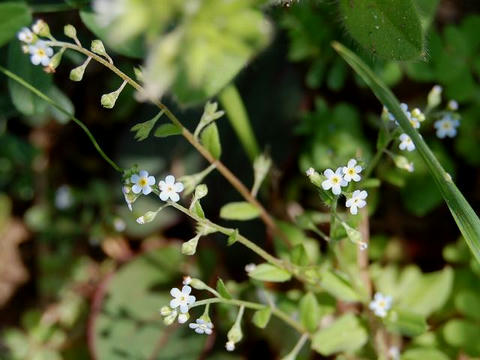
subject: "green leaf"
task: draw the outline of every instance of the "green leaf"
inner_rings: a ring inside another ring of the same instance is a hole
[[[219,134],[217,125],[213,121],[213,123],[209,125],[202,131],[201,136],[201,142],[215,159],[219,159],[222,151],[221,146]]]
[[[309,292],[310,293],[305,294],[300,301],[299,306],[300,316],[300,320],[304,327],[310,332],[314,332],[317,328],[319,324],[320,318],[320,311],[318,303],[316,297],[313,293]]]
[[[257,207],[247,202],[232,202],[221,207],[220,213],[220,217],[224,219],[231,220],[250,220],[255,218],[259,216],[260,212]]]
[[[100,300],[99,311],[92,315],[91,330],[95,345],[93,349],[95,358],[102,359],[153,359],[157,360],[176,359],[197,359],[206,341],[200,337],[191,336],[191,330],[185,327],[172,331],[163,325],[157,310],[164,304],[168,304],[171,298],[169,292],[173,279],[178,278],[181,267],[182,256],[177,246],[170,246],[140,255],[122,267],[105,284],[105,294]],[[163,343],[160,351],[158,351],[158,340],[164,336],[168,336],[168,342]]]
[[[421,315],[427,316],[440,309],[447,301],[450,295],[452,289],[454,277],[453,270],[447,267],[444,270],[432,273],[426,274],[409,284],[408,288],[404,289],[403,298],[399,301],[398,306]]]
[[[256,280],[272,282],[284,282],[290,280],[291,274],[285,270],[279,268],[271,264],[263,263],[264,264],[257,265],[254,270],[249,272],[248,275],[252,278]]]
[[[339,275],[331,271],[323,271],[321,277],[320,284],[324,290],[335,297],[340,299],[346,301],[352,302],[361,300],[359,296],[348,281]]]
[[[425,317],[421,315],[405,310],[392,309],[388,314],[388,316],[385,320],[385,323],[389,331],[401,334],[402,335],[413,337],[420,335],[427,331],[428,328]]]
[[[154,134],[155,137],[159,137],[162,138],[174,135],[179,135],[182,133],[182,129],[178,126],[173,124],[161,124],[156,130]]]
[[[368,334],[365,328],[359,319],[352,314],[345,314],[328,327],[320,330],[315,333],[312,338],[312,349],[316,351],[322,355],[327,356],[340,352],[353,352],[361,348],[368,340]]]
[[[9,45],[8,52],[8,67],[10,71],[21,77],[27,82],[45,94],[49,94],[53,85],[51,76],[44,72],[41,66],[35,66],[30,61],[30,57],[21,51],[21,46],[19,42],[13,42]],[[40,115],[45,114],[48,104],[43,100],[26,88],[14,80],[8,79],[8,86],[12,102],[19,112],[27,116]]]
[[[134,125],[131,129],[132,132],[136,132],[135,137],[136,141],[142,141],[146,139],[149,135],[151,131],[156,123],[164,113],[162,110],[159,114],[158,114],[153,118],[147,121]]]
[[[446,342],[450,345],[454,347],[459,348],[466,352],[472,356],[480,356],[480,344],[478,340],[478,335],[480,332],[480,324],[467,320],[454,319],[448,322],[443,329],[443,335]]]
[[[232,299],[232,297],[225,285],[222,279],[218,278],[216,287],[218,292],[223,298],[228,299]]]
[[[0,47],[2,46],[12,39],[21,28],[25,26],[29,26],[32,22],[32,18],[31,13],[28,7],[25,3],[19,2],[5,2],[0,4]]]
[[[340,9],[344,23],[351,36],[363,46],[367,50],[374,55],[387,59],[398,60],[408,60],[418,58],[424,50],[423,35],[419,17],[414,5],[411,0],[340,0]]]
[[[464,290],[455,295],[455,308],[462,314],[471,318],[471,319],[479,321],[480,319],[480,294],[477,293],[471,290]]]
[[[200,202],[201,201],[196,201],[193,206],[192,211],[201,218],[205,219],[205,214]]]
[[[271,317],[271,308],[267,307],[263,309],[261,309],[256,311],[253,316],[252,321],[257,327],[264,329],[267,325]]]
[[[334,43],[334,47],[337,51],[361,77],[371,89],[379,100],[389,109],[405,132],[409,135],[415,145],[417,150],[427,165],[429,169],[463,236],[475,257],[480,263],[480,220],[475,212],[455,185],[451,177],[443,168],[421,136],[411,125],[405,114],[401,109],[398,101],[393,94],[377,77],[359,57],[339,43]]]
[[[49,91],[46,95],[48,96],[70,114],[74,114],[75,112],[74,106],[69,97],[64,94],[59,88],[54,85],[53,84]],[[49,106],[49,111],[52,115],[58,122],[63,124],[68,122],[72,117],[66,114],[66,113],[59,110],[53,106]]]
[[[440,0],[413,0],[418,10],[423,31],[426,31],[430,25],[435,16],[436,11]]]
[[[402,355],[401,360],[418,360],[420,359],[425,360],[449,360],[450,358],[446,354],[435,348],[426,348],[418,347],[420,348],[415,348],[405,351]]]
[[[297,244],[291,251],[291,255],[290,255],[292,263],[296,265],[302,266],[306,266],[309,264],[310,260],[309,258],[306,250],[304,244]]]
[[[116,41],[109,36],[109,28],[100,25],[97,21],[96,17],[94,13],[87,10],[80,10],[80,17],[86,27],[90,30],[105,43],[106,46],[112,49],[119,54],[130,57],[139,58],[143,58],[145,55],[145,50],[143,40],[139,38],[135,38],[120,42]]]

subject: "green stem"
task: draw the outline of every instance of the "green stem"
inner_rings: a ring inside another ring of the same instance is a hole
[[[66,115],[79,126],[82,128],[89,138],[95,148],[105,161],[109,163],[116,171],[123,172],[123,169],[117,165],[114,161],[107,156],[101,148],[85,124],[83,124],[80,120],[73,116],[70,112],[59,105],[52,99],[26,81],[15,74],[4,68],[0,65],[0,71],[13,80],[17,82],[54,107]]]
[[[215,164],[216,168],[244,198],[248,202],[260,210],[260,217],[265,224],[270,229],[282,239],[288,245],[289,241],[285,234],[279,229],[274,220],[258,200],[252,195],[247,187],[219,160],[213,157],[210,153],[179,120],[170,110],[166,105],[159,101],[154,99],[149,100],[161,110],[163,110],[171,122],[182,129],[182,135],[210,164]],[[106,67],[138,91],[144,95],[145,91],[143,87],[104,58],[84,48],[72,43],[56,41],[47,41],[46,44],[53,47],[68,48],[79,52],[93,59]]]
[[[293,264],[287,263],[273,256],[254,243],[238,233],[237,237],[237,241],[254,252],[268,262],[291,273],[294,272],[294,268]],[[227,228],[216,224],[205,218],[200,217],[188,209],[177,203],[173,202],[169,202],[169,204],[193,219],[199,223],[202,223],[208,227],[214,228],[214,229],[223,234],[228,236],[232,235],[235,231],[235,229]]]
[[[281,359],[284,360],[294,360],[296,359],[298,354],[301,350],[307,340],[308,340],[309,336],[308,334],[303,334],[299,339],[295,346],[286,356]]]
[[[261,310],[269,307],[265,305],[258,303],[240,300],[233,299],[217,298],[209,298],[211,299],[201,300],[196,302],[190,307],[192,308],[209,304],[217,303],[221,303],[235,306],[248,308],[254,310]],[[272,314],[283,321],[302,334],[308,334],[307,330],[299,323],[293,319],[287,314],[275,307],[271,307]]]
[[[221,91],[218,95],[219,100],[227,115],[233,128],[250,160],[253,161],[260,153],[258,144],[256,139],[245,107],[241,97],[237,89],[234,84],[230,84]]]

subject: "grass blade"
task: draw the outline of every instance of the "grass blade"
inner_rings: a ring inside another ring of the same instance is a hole
[[[401,110],[399,102],[393,94],[364,62],[354,53],[339,43],[334,42],[333,47],[367,84],[377,97],[389,110],[393,115],[407,135],[411,138],[415,145],[417,150],[425,162],[453,216],[467,244],[474,255],[478,262],[480,262],[480,220],[472,208],[454,183],[451,177],[443,168],[421,136],[411,125],[403,111]]]

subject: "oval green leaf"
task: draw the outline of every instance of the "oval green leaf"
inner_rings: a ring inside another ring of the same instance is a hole
[[[255,218],[259,216],[260,212],[255,206],[247,202],[233,202],[225,205],[221,208],[220,213],[220,217],[224,219],[231,220],[250,220]]]
[[[247,274],[252,278],[260,281],[277,282],[284,282],[290,280],[291,274],[285,270],[279,268],[275,266],[270,264],[265,263],[259,265],[252,271]]]
[[[340,0],[339,6],[345,26],[353,38],[371,53],[382,58],[397,60],[408,60],[418,58],[424,50],[423,34],[419,16],[415,7],[411,0]]]

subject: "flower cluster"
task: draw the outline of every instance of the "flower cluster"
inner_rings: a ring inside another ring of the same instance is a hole
[[[333,194],[339,196],[342,192],[342,187],[347,187],[350,182],[359,182],[361,178],[360,174],[363,170],[362,166],[358,165],[356,159],[350,159],[346,166],[341,166],[334,171],[331,169],[326,169],[323,174],[325,178],[321,184],[321,187],[325,190],[331,190]],[[355,190],[346,201],[346,207],[350,209],[351,214],[355,215],[358,213],[358,209],[365,207],[366,203],[365,199],[367,198],[368,194],[366,190]],[[315,170],[311,168],[306,171],[307,176],[311,177],[315,175]]]
[[[159,197],[162,201],[167,201],[178,202],[180,199],[179,193],[184,190],[184,185],[180,182],[176,182],[174,175],[167,175],[164,180],[159,181],[158,187],[155,186],[156,180],[154,176],[149,175],[148,171],[142,170],[126,177],[124,185],[122,189],[125,199],[125,200],[131,212],[132,210],[132,203],[142,194],[147,195],[153,192],[157,193]],[[138,223],[144,223],[147,221],[143,220]]]
[[[372,310],[376,316],[384,318],[385,317],[392,306],[392,297],[387,295],[388,296],[386,296],[381,293],[377,292],[374,296],[374,299],[370,302],[369,306],[370,310]]]
[[[45,41],[38,37],[50,37],[50,32],[48,26],[43,20],[38,20],[32,27],[32,29],[25,27],[17,34],[18,39],[23,43],[22,49],[26,54],[30,54],[30,58],[33,65],[41,65],[45,67],[49,65],[54,52],[52,48],[47,45]]]

